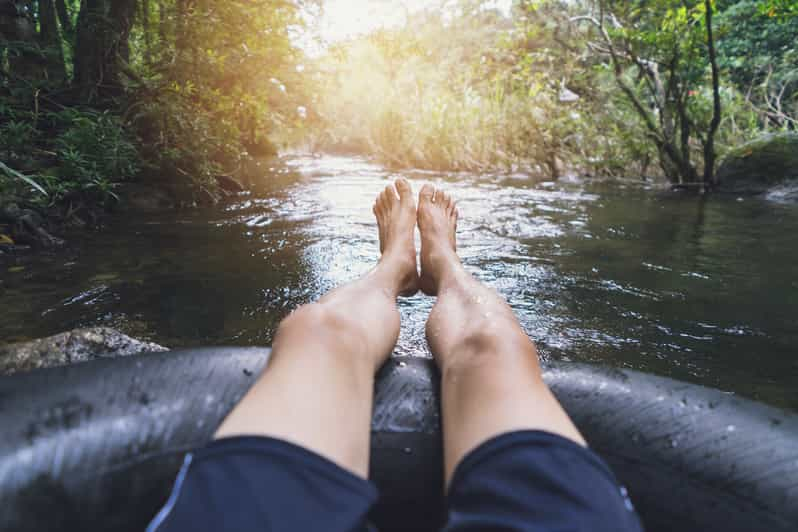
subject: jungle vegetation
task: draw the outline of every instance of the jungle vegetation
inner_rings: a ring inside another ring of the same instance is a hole
[[[292,43],[290,31],[298,24],[302,4],[268,0],[220,2],[209,0],[1,0],[0,5],[0,180],[0,196],[21,183],[30,192],[29,203],[74,216],[117,201],[118,184],[135,180],[154,186],[169,184],[190,201],[213,200],[218,192],[217,175],[236,176],[246,158],[275,153],[270,137],[276,130],[293,127],[298,103],[305,100],[306,86],[296,70],[303,53]]]
[[[384,162],[400,166],[479,171],[493,169],[544,174],[554,177],[567,170],[589,175],[665,177],[670,183],[711,188],[718,159],[729,148],[768,131],[794,130],[798,113],[798,2],[645,0],[633,1],[528,1],[515,2],[510,18],[478,1],[461,1],[447,13],[436,10],[416,14],[403,28],[383,31],[335,46],[319,63],[327,84],[315,106],[330,126],[313,131],[317,148],[378,154]]]
[[[220,183],[242,180],[248,161],[286,150],[354,153],[374,157],[387,165],[457,171],[525,172],[555,177],[566,171],[592,176],[649,177],[706,190],[713,186],[718,159],[729,149],[764,132],[796,129],[798,107],[798,0],[516,0],[508,14],[480,0],[444,0],[407,16],[404,24],[310,49],[301,43],[324,6],[320,0],[0,0],[0,215],[12,201],[17,213],[29,210],[85,224],[116,204],[129,182],[148,187],[166,187],[185,203],[212,202],[220,197]]]

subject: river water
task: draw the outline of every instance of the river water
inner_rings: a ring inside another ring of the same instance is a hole
[[[779,202],[779,193],[770,198],[741,198],[717,195],[706,200],[664,191],[638,183],[580,181],[534,182],[522,177],[403,172],[417,190],[424,181],[444,186],[460,203],[459,251],[468,269],[506,297],[545,359],[594,362],[646,371],[704,384],[798,411],[798,204]],[[49,335],[75,327],[104,325],[172,347],[198,345],[268,345],[278,323],[290,310],[367,271],[378,258],[377,232],[371,209],[374,197],[396,174],[357,158],[293,158],[261,171],[253,192],[212,208],[115,217],[105,231],[74,237],[67,253],[23,257],[0,268],[0,342]],[[423,327],[434,299],[420,295],[401,300],[402,330],[396,354],[429,356]]]

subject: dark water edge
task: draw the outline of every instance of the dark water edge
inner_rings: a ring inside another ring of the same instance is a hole
[[[468,269],[506,297],[546,359],[598,362],[689,380],[798,411],[798,204],[779,201],[778,193],[769,199],[716,195],[706,199],[632,183],[568,180],[534,183],[523,177],[443,175],[432,172],[404,172],[416,189],[427,180],[447,187],[460,202],[459,250]],[[80,326],[107,325],[131,335],[169,346],[269,344],[278,322],[292,309],[369,270],[378,256],[376,225],[370,210],[374,197],[396,174],[352,157],[297,158],[263,173],[253,192],[212,208],[115,217],[103,232],[74,235],[66,252],[31,255],[0,263],[0,342],[45,336]],[[403,323],[397,354],[428,356],[423,324],[434,300],[421,295],[400,301]]]

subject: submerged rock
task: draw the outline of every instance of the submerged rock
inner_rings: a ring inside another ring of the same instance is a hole
[[[50,234],[47,221],[44,217],[34,210],[22,208],[16,203],[12,201],[5,204],[0,204],[0,222],[3,222],[3,228],[10,227],[10,235],[6,235],[0,242],[5,245],[22,244],[45,248],[50,248],[63,245],[65,241]]]
[[[158,344],[136,340],[114,329],[105,327],[77,329],[41,339],[4,345],[0,345],[0,375],[6,375],[35,369],[66,365],[95,359],[126,356],[149,352],[159,352],[169,350]]]
[[[782,133],[766,135],[734,149],[725,156],[717,172],[718,189],[738,193],[758,194],[763,193],[775,186],[791,180],[798,180],[798,133]]]

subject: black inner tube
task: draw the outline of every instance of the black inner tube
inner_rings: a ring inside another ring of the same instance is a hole
[[[0,378],[0,530],[142,530],[165,501],[185,452],[206,443],[220,421],[253,383],[268,361],[268,348],[204,348],[93,362]],[[597,453],[606,460],[629,490],[648,531],[793,531],[798,529],[798,416],[719,391],[631,371],[576,364],[555,364],[546,369],[545,379]],[[390,360],[378,375],[372,429],[371,478],[380,487],[381,497],[371,516],[381,531],[435,530],[443,520],[441,429],[437,372],[431,360],[401,356]]]

